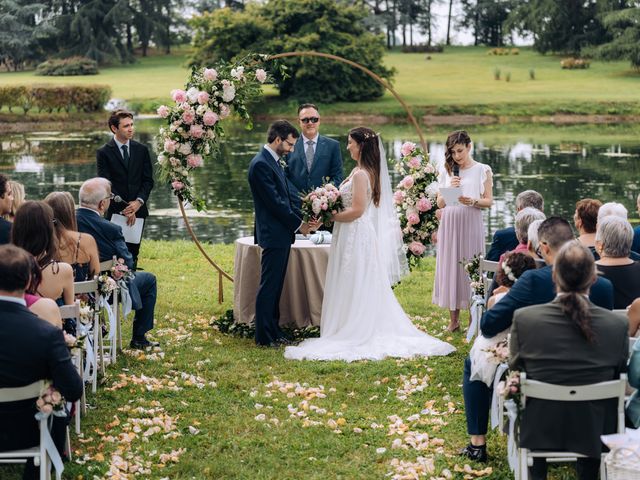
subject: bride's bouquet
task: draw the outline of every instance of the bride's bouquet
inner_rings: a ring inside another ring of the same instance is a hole
[[[340,191],[331,183],[328,183],[316,188],[302,197],[302,201],[301,210],[303,215],[303,219],[306,223],[312,218],[321,220],[323,225],[330,226],[332,222],[331,218],[332,214],[340,211],[344,209]]]

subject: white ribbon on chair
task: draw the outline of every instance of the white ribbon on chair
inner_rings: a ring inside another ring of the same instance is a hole
[[[120,288],[120,292],[122,308],[122,314],[123,318],[126,318],[128,314],[132,311],[132,301],[131,296],[129,292],[129,287],[125,280],[119,280],[118,284]]]
[[[44,428],[43,435],[43,445],[56,471],[57,477],[60,478],[64,468],[63,462],[50,434],[50,430],[53,419],[50,415],[61,417],[66,417],[67,415],[63,409],[59,411],[54,411],[50,413],[38,412],[35,415],[36,421],[47,420],[47,428]],[[45,466],[41,464],[40,468],[45,468]]]
[[[112,342],[115,337],[116,333],[116,317],[111,305],[108,301],[108,297],[101,295],[99,296],[98,307],[100,311],[105,311],[108,318],[109,328],[109,338]],[[113,291],[113,295],[117,295],[117,291]]]
[[[493,388],[492,400],[491,407],[491,428],[494,429],[500,425],[500,395],[497,388],[502,376],[504,372],[508,370],[508,363],[502,363],[497,366],[496,372],[494,377]]]
[[[93,342],[93,337],[91,333],[92,327],[90,324],[86,325],[78,321],[77,328],[79,333],[78,338],[84,338],[85,343],[86,361],[82,376],[84,381],[88,383],[92,378],[91,374],[92,368],[96,368],[96,363],[95,352]]]
[[[480,322],[485,306],[485,301],[483,296],[479,295],[473,295],[471,299],[470,312],[471,319],[470,326],[467,332],[467,341],[470,342],[473,337],[480,332]]]
[[[513,472],[517,471],[519,465],[518,458],[518,447],[515,436],[515,429],[518,415],[517,406],[514,400],[510,399],[510,400],[505,401],[504,405],[507,412],[507,416],[509,421],[509,426],[507,444],[508,462],[510,467]]]

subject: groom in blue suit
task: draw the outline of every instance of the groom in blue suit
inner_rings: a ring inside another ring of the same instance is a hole
[[[296,142],[295,147],[287,157],[287,163],[286,174],[292,203],[296,211],[300,211],[301,201],[300,196],[324,184],[328,181],[339,187],[343,177],[343,165],[339,142],[324,136],[319,135],[320,115],[316,105],[309,103],[298,106],[298,120],[302,134]]]
[[[248,178],[254,202],[255,216],[255,242],[262,248],[260,285],[256,296],[255,337],[257,345],[275,347],[292,343],[285,336],[279,327],[279,303],[287,267],[291,245],[295,240],[295,233],[299,231],[304,234],[316,229],[319,223],[305,223],[294,211],[284,171],[282,156],[293,151],[298,132],[289,122],[280,119],[271,125],[268,132],[267,143],[249,164]]]

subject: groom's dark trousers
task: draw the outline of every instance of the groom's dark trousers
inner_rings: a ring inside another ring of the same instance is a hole
[[[255,338],[258,345],[272,345],[284,336],[279,327],[279,303],[287,267],[291,245],[295,240],[295,231],[301,224],[301,219],[294,213],[284,172],[278,162],[267,149],[263,148],[249,164],[248,178],[254,202],[255,214],[255,242],[262,248],[261,271],[261,281],[256,297],[256,311],[255,318],[256,334]]]

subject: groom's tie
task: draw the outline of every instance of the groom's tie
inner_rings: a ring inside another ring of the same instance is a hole
[[[123,157],[125,165],[128,169],[130,157],[127,145],[122,145],[121,150],[122,148]]]
[[[313,162],[314,154],[314,150],[313,146],[315,141],[309,140],[305,143],[307,143],[307,147],[305,152],[308,171],[310,171]]]

